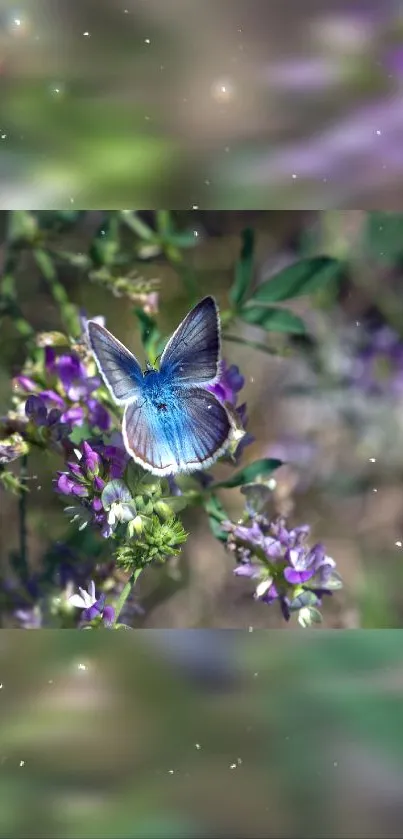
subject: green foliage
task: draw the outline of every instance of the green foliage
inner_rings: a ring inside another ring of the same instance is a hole
[[[242,309],[240,313],[240,317],[249,324],[258,326],[270,332],[283,332],[293,334],[304,335],[306,332],[306,327],[303,320],[298,316],[289,310],[276,307],[262,306],[250,306]]]
[[[240,257],[235,266],[235,272],[234,281],[230,291],[230,298],[231,302],[236,308],[240,307],[246,297],[252,281],[253,275],[254,246],[255,240],[254,231],[248,228],[243,231],[242,236],[242,245]]]
[[[311,294],[320,290],[328,283],[342,276],[343,267],[342,263],[335,259],[325,256],[317,256],[299,261],[281,271],[261,284],[254,293],[251,302],[256,303],[276,303],[302,296]]]
[[[220,501],[214,493],[206,497],[204,504],[204,508],[208,518],[210,528],[214,536],[220,541],[226,544],[228,536],[228,532],[222,528],[222,522],[228,520],[229,517]]]
[[[238,471],[230,477],[228,479],[213,483],[210,487],[212,491],[220,488],[232,488],[241,486],[258,480],[258,479],[271,474],[282,465],[282,461],[275,459],[268,459],[264,458],[256,461]]]
[[[163,522],[156,516],[152,516],[147,522],[141,534],[137,539],[133,539],[128,543],[121,545],[116,552],[117,565],[128,572],[132,572],[145,566],[154,561],[164,562],[168,557],[176,555],[180,552],[181,545],[186,541],[188,535],[185,531],[181,522],[173,517]]]
[[[161,336],[155,319],[149,315],[145,313],[143,309],[136,307],[134,313],[138,321],[140,328],[140,332],[142,344],[147,354],[149,360],[151,364],[155,363],[157,359],[158,353],[157,349]]]
[[[403,213],[389,212],[377,212],[368,213],[365,230],[364,244],[364,248],[367,253],[377,261],[391,265],[396,261],[400,262],[403,257]]]

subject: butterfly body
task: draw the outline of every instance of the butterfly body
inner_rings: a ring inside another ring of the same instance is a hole
[[[134,460],[148,470],[157,475],[170,475],[180,472],[191,472],[208,467],[226,450],[233,432],[233,423],[226,409],[206,387],[216,381],[219,374],[219,356],[220,346],[218,312],[214,299],[208,296],[189,313],[168,342],[162,355],[159,371],[148,366],[144,372],[134,356],[103,327],[92,322],[88,325],[90,343],[101,374],[114,400],[125,407],[122,430],[125,447]]]

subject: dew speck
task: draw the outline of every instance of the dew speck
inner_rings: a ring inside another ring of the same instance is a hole
[[[297,179],[297,174],[293,173],[292,176],[293,179]]]
[[[396,546],[400,548],[401,548],[403,544],[401,540],[397,540],[395,543]]]
[[[25,765],[25,761],[23,760],[21,760],[19,764],[20,767],[23,767]]]
[[[3,687],[3,683],[0,683],[0,689],[4,688]]]
[[[151,42],[149,38],[145,38],[144,41],[145,44],[149,45]]]
[[[248,632],[250,632],[250,633],[254,631],[254,627],[253,626],[249,626],[248,628]]]
[[[198,205],[197,204],[193,204],[195,205],[192,205],[192,209],[195,210],[199,209]]]
[[[171,770],[168,770],[168,774],[174,775],[172,774],[174,774],[174,770],[173,769],[169,769]]]
[[[89,31],[84,31],[83,34],[84,37],[90,37],[90,35]]]
[[[369,462],[374,463],[376,462],[376,458],[372,457],[370,459],[369,457]]]
[[[259,674],[258,670],[257,672],[254,673],[254,678],[257,678]]]
[[[338,762],[336,761],[334,761],[333,764],[334,767],[338,767]]]
[[[377,488],[373,488],[373,492],[376,493],[377,493],[378,489]]]
[[[78,666],[78,670],[86,671],[88,666],[82,663],[78,663],[77,668]]]
[[[200,743],[196,743],[195,746],[196,749],[199,750],[201,749],[201,745]]]

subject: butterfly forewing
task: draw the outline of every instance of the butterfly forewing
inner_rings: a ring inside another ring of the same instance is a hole
[[[208,467],[225,451],[232,433],[232,425],[226,410],[212,394],[200,388],[178,388],[168,410],[162,410],[148,402],[126,405],[123,423],[123,435],[127,449],[134,459],[146,469],[158,475],[167,475],[179,472],[192,472]]]
[[[212,383],[217,377],[219,367],[220,341],[219,316],[216,304],[212,297],[206,297],[190,311],[168,342],[162,355],[160,368],[162,373],[174,377],[176,384],[187,387],[205,383]]]
[[[104,327],[93,321],[89,321],[88,326],[89,342],[102,377],[114,400],[119,404],[123,404],[137,397],[143,381],[143,376],[141,368],[133,354]]]

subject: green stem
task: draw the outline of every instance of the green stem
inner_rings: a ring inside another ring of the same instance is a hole
[[[0,314],[11,318],[16,329],[22,337],[28,341],[33,340],[35,333],[33,329],[24,316],[17,300],[17,296],[15,280],[15,273],[18,267],[19,253],[19,248],[10,244],[7,247],[3,268],[3,274],[1,282],[0,301]]]
[[[25,484],[27,473],[28,457],[26,454],[22,457],[20,469],[20,481],[22,485],[19,497],[19,547],[21,571],[24,578],[28,577],[28,558],[27,535],[27,496]]]
[[[141,573],[143,569],[138,567],[131,575],[128,581],[124,587],[117,601],[115,608],[115,616],[113,621],[113,625],[116,625],[121,612],[131,592],[133,587]]]
[[[273,349],[262,343],[254,341],[233,335],[225,333],[222,336],[222,340],[241,344],[257,350],[261,352],[272,355],[281,355],[281,351]]]
[[[34,250],[35,260],[43,275],[46,280],[54,300],[58,306],[60,311],[62,321],[69,334],[75,337],[79,335],[78,319],[75,305],[71,304],[67,293],[63,286],[59,281],[57,275],[53,262],[48,252],[40,248]]]

